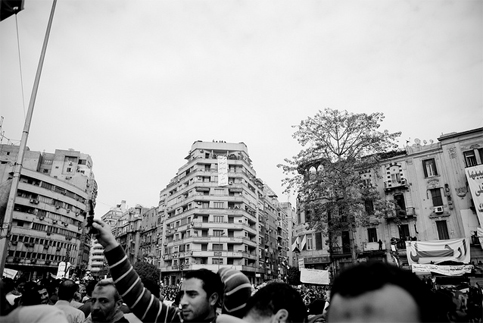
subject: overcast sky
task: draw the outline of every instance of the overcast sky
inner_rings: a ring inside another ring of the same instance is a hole
[[[124,199],[128,205],[157,206],[159,193],[182,166],[193,142],[218,140],[246,143],[257,175],[277,193],[280,201],[295,200],[282,194],[281,180],[285,175],[275,166],[302,149],[292,137],[294,130],[291,126],[327,107],[358,113],[384,112],[386,118],[382,127],[392,132],[402,131],[401,144],[415,139],[434,140],[443,133],[467,130],[483,126],[483,1],[402,1],[398,0],[250,1],[184,1],[64,0],[58,2],[35,108],[28,144],[31,150],[52,152],[56,149],[72,148],[91,155],[99,190],[96,215],[101,215]],[[4,117],[2,129],[11,142],[19,144],[52,2],[45,0],[25,0],[25,9],[17,15],[21,62],[20,68],[15,16],[0,22],[0,115]],[[23,76],[24,103],[22,97],[20,70]]]

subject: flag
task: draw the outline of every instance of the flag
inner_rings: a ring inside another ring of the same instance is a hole
[[[292,242],[292,248],[291,250],[296,252],[300,252],[299,247],[299,237],[293,237]]]
[[[300,245],[300,250],[304,250],[304,248],[306,244],[306,236],[305,234]]]

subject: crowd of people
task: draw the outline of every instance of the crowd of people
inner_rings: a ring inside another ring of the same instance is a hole
[[[118,323],[161,322],[252,323],[277,322],[286,323],[305,322],[309,323],[334,322],[482,322],[482,291],[479,285],[457,290],[444,289],[426,280],[422,280],[410,272],[391,265],[379,262],[358,264],[343,271],[338,275],[331,287],[308,285],[292,286],[280,281],[272,281],[254,287],[244,274],[234,269],[222,268],[216,273],[206,269],[188,271],[179,286],[154,286],[143,281],[129,262],[124,251],[116,241],[108,225],[96,219],[93,225],[98,231],[97,240],[103,245],[112,278],[98,281],[92,280],[53,279],[52,277],[34,282],[30,281],[5,279],[0,281],[0,322],[12,323],[23,322],[95,323],[100,322]]]

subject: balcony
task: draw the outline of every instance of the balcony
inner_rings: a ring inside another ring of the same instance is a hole
[[[389,221],[397,219],[404,219],[415,218],[417,215],[414,207],[408,207],[404,210],[403,210],[399,208],[394,209],[391,213],[385,216],[386,220]]]
[[[388,180],[384,181],[384,187],[386,192],[389,192],[396,189],[407,189],[409,188],[409,184],[408,184],[406,179],[402,179],[398,180]]]

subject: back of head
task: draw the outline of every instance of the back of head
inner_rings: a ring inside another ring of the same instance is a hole
[[[41,285],[40,286],[33,282],[26,282],[24,288],[21,298],[21,305],[28,306],[33,305],[37,305],[41,304],[41,297],[39,293],[40,290],[45,289],[45,287]]]
[[[246,307],[246,312],[245,316],[250,316],[261,319],[272,316],[280,310],[285,309],[288,313],[288,317],[286,318],[286,322],[305,322],[307,317],[305,305],[299,292],[286,283],[274,282],[276,283],[271,283],[258,290],[248,301]]]
[[[68,279],[59,284],[58,296],[59,300],[71,301],[74,297],[74,294],[77,292],[78,288],[77,283],[76,285],[74,281]]]
[[[345,298],[352,298],[357,297],[365,293],[375,291],[380,289],[387,285],[393,285],[401,288],[408,293],[414,300],[418,306],[420,319],[424,322],[431,320],[433,308],[431,305],[432,293],[422,281],[415,275],[411,272],[392,265],[380,262],[368,262],[366,263],[361,263],[343,270],[335,279],[331,291],[331,305],[333,296],[338,294]]]
[[[223,290],[223,285],[221,279],[219,275],[210,270],[206,269],[197,269],[199,270],[189,271],[185,276],[186,280],[194,278],[199,279],[203,282],[202,286],[207,295],[208,299],[214,292],[218,294],[219,300],[222,296]]]

